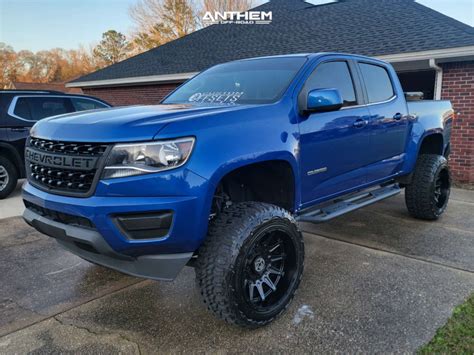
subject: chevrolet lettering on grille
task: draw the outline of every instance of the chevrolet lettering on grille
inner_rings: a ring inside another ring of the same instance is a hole
[[[52,167],[75,170],[90,170],[95,169],[97,164],[98,158],[94,157],[69,156],[58,154],[54,154],[46,153],[34,150],[30,148],[26,148],[25,153],[26,160],[33,163],[40,164],[43,166]]]

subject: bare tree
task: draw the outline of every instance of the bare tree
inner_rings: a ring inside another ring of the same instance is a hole
[[[255,2],[252,0],[202,0],[202,11],[206,12],[208,11],[213,13],[216,12],[235,11],[242,12],[247,10],[253,7]]]
[[[70,80],[86,74],[106,66],[108,64],[102,59],[92,55],[93,49],[92,47],[88,49],[82,46],[75,50],[66,50],[59,48],[49,50],[45,50],[34,53],[26,50],[15,52],[13,48],[4,43],[0,43],[0,89],[8,88],[12,88],[15,81],[44,83],[51,82],[62,82]]]
[[[4,43],[0,42],[0,89],[10,88],[13,81],[17,80],[18,72],[18,57],[12,47]]]
[[[132,19],[136,25],[136,32],[134,42],[142,50],[150,49],[186,35],[196,30],[198,24],[196,6],[191,0],[139,0],[135,5],[130,8],[129,12]]]

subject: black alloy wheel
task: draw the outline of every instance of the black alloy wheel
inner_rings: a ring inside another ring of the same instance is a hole
[[[251,246],[246,254],[242,269],[238,273],[242,275],[242,279],[239,286],[243,287],[241,291],[248,306],[261,314],[272,313],[274,307],[287,297],[288,290],[291,290],[291,283],[295,282],[294,276],[297,269],[295,245],[284,229],[280,229],[278,225],[272,225],[271,227],[261,231],[255,236]]]
[[[447,207],[449,200],[451,185],[451,178],[447,160],[443,156],[432,154],[422,154],[418,159],[413,175],[411,183],[406,186],[405,195],[405,200],[408,211],[415,218],[426,220],[436,220],[443,214]]]
[[[210,224],[207,238],[199,250],[196,263],[196,279],[203,301],[214,314],[227,322],[245,327],[254,328],[270,323],[285,311],[293,298],[301,280],[304,266],[304,249],[303,238],[291,214],[278,206],[259,202],[243,202],[230,205],[222,211]]]

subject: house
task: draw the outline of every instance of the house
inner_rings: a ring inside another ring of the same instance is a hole
[[[10,89],[23,90],[36,90],[40,91],[45,90],[56,91],[71,94],[82,94],[82,90],[78,87],[66,87],[64,82],[39,83],[19,82],[13,82]]]
[[[311,4],[302,0],[272,0],[254,9],[261,11],[272,11],[273,18],[271,24],[259,25],[219,24],[207,27],[184,37],[103,69],[79,78],[66,85],[72,88],[81,88],[85,93],[99,97],[115,105],[142,104],[157,104],[165,95],[181,83],[201,71],[213,65],[232,60],[257,56],[309,52],[336,51],[373,56],[392,62],[406,91],[423,91],[426,99],[450,99],[458,113],[453,132],[451,163],[455,179],[459,183],[474,184],[474,28],[444,15],[411,0],[341,0],[319,5]]]

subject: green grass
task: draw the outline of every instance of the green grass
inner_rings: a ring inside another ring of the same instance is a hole
[[[430,354],[434,353],[438,354],[442,353],[459,354],[474,354],[474,294],[472,294],[468,300],[454,309],[452,316],[444,326],[438,329],[434,337],[430,342],[419,349],[417,354]]]

